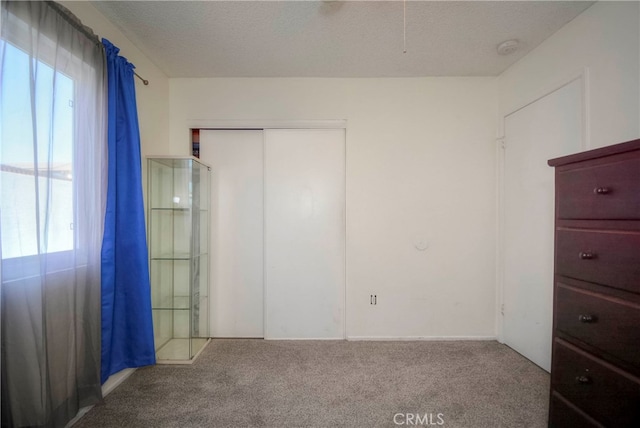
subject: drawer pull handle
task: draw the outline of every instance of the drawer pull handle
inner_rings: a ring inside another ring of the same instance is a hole
[[[604,195],[610,193],[610,189],[607,187],[596,187],[598,188],[594,188],[594,193],[598,195]]]
[[[583,260],[590,260],[595,258],[595,254],[589,251],[585,252],[580,252],[579,254],[579,258]]]
[[[594,323],[597,321],[597,317],[594,315],[579,315],[578,318],[581,323]]]
[[[592,382],[590,377],[582,375],[576,377],[576,382],[580,384],[589,384]]]

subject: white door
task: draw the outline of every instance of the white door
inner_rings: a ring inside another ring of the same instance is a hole
[[[263,337],[263,194],[263,132],[259,130],[203,130],[200,134],[200,157],[202,161],[212,166],[211,261],[211,333],[213,337]]]
[[[546,370],[550,371],[551,355],[553,265],[554,243],[554,169],[546,165],[548,159],[580,151],[582,138],[582,85],[580,80],[576,80],[505,118],[504,185],[504,228],[503,337],[506,344]]]
[[[323,129],[319,130],[265,130],[265,339],[344,339],[345,247],[345,135],[342,129]]]

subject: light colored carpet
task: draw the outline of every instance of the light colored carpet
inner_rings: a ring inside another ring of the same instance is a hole
[[[418,415],[421,426],[458,427],[545,427],[547,423],[549,374],[506,346],[490,341],[433,342],[266,341],[262,340],[217,339],[212,341],[192,366],[156,366],[139,369],[76,424],[76,428],[117,427],[391,427],[409,425],[406,414]]]

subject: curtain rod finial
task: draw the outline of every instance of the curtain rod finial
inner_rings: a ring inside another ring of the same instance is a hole
[[[134,71],[133,73],[136,77],[142,81],[145,86],[148,86],[149,82],[149,81],[143,78],[138,74]]]

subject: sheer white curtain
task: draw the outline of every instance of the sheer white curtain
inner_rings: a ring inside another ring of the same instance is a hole
[[[2,315],[2,426],[64,426],[79,408],[100,401],[100,257],[106,190],[106,90],[104,49],[95,36],[67,11],[53,2],[3,1],[1,8],[0,57],[0,215]]]

